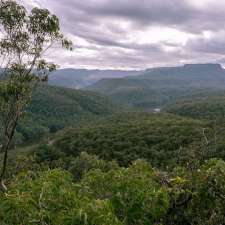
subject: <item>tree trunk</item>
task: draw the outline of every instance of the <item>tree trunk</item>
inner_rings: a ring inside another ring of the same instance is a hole
[[[9,139],[7,136],[7,140],[4,146],[4,143],[2,148],[4,156],[3,159],[2,168],[0,178],[0,191],[5,192],[7,191],[7,188],[5,184],[4,183],[4,179],[7,167],[8,157],[8,149],[9,151],[10,144],[12,140],[14,132],[14,129],[9,137]]]
[[[7,189],[6,184],[5,186],[3,179],[0,184],[0,192],[4,192],[3,193],[7,191]]]
[[[4,156],[3,158],[2,169],[0,177],[0,191],[2,192],[6,192],[7,190],[7,188],[4,183],[4,179],[6,171],[8,158],[8,152],[10,141],[8,140],[6,145],[2,145],[4,146],[2,147]]]
[[[4,135],[5,140],[6,140],[2,147],[2,151],[4,155],[3,159],[1,172],[0,177],[0,191],[2,192],[6,192],[7,190],[7,188],[4,182],[5,175],[7,170],[8,157],[8,153],[15,131],[18,119],[17,115],[16,118],[12,123],[9,122],[8,126],[7,125],[6,128]],[[8,127],[11,124],[11,129],[9,128],[8,130]]]

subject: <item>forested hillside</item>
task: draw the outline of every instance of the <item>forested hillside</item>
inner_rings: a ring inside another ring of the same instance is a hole
[[[127,1],[71,0],[61,1],[39,0],[0,0],[0,168],[0,225],[225,225],[225,71],[220,64],[188,64],[183,66],[142,69],[154,65],[179,65],[183,62],[205,62],[212,58],[214,62],[224,63],[224,34],[222,26],[225,19],[225,6],[222,1],[132,0]],[[60,62],[64,68],[98,68],[96,69],[58,69],[56,62]],[[42,5],[48,7],[60,15],[61,20],[48,9],[41,9]],[[113,70],[100,70],[107,67]],[[63,29],[69,37],[64,36]]]
[[[7,225],[17,224],[22,221],[26,224],[32,220],[42,221],[54,225],[67,225],[71,224],[78,225],[102,225],[103,221],[106,225],[154,224],[173,225],[194,224],[201,225],[205,224],[212,225],[223,224],[224,218],[224,197],[225,164],[223,160],[225,156],[224,147],[224,134],[220,133],[216,144],[211,123],[169,115],[158,115],[146,113],[128,113],[115,115],[104,120],[99,124],[85,125],[79,129],[67,129],[51,137],[51,143],[45,141],[26,153],[10,154],[10,165],[7,175],[10,180],[8,195],[0,195],[0,219]],[[206,135],[210,143],[206,143],[204,134]],[[201,133],[205,128],[205,134]],[[215,157],[220,159],[211,159]]]
[[[26,120],[17,128],[29,135],[35,130],[35,126],[41,126],[47,130],[42,140],[34,142],[31,146],[24,144],[9,152],[9,165],[6,176],[8,189],[7,194],[0,194],[0,218],[4,225],[17,225],[22,222],[27,225],[32,221],[40,221],[48,225],[102,225],[103,221],[107,225],[153,224],[172,225],[190,224],[203,225],[217,225],[224,221],[225,167],[225,144],[224,139],[225,131],[218,120],[217,124],[206,116],[196,116],[199,120],[186,117],[196,117],[187,113],[184,117],[165,113],[121,112],[121,108],[113,103],[108,98],[96,93],[48,86],[44,85],[39,87],[34,94],[32,104],[27,110]],[[209,102],[203,93],[196,104],[203,107],[202,112],[211,115],[210,107],[204,107],[204,102]],[[57,131],[65,126],[65,129],[49,136],[48,131]],[[217,97],[218,104],[222,104],[224,97]],[[213,106],[218,113],[222,115],[222,111],[218,110]],[[211,102],[217,103],[214,98]],[[171,113],[177,113],[172,111],[167,110]]]
[[[156,114],[148,112],[133,112],[125,107],[115,103],[108,97],[89,91],[84,91],[41,85],[34,92],[31,105],[27,108],[25,117],[17,128],[16,141],[24,143],[9,151],[9,163],[6,177],[8,190],[6,194],[0,194],[0,220],[6,225],[31,224],[36,221],[49,225],[102,225],[103,221],[107,225],[153,224],[158,225],[187,225],[191,224],[202,225],[215,225],[222,224],[225,219],[224,211],[225,147],[223,123],[223,112],[224,90],[198,90],[185,96],[198,100],[173,104],[175,100],[168,98],[168,106],[163,109],[162,113]],[[149,96],[149,100],[154,101],[158,98]],[[31,143],[25,141],[39,138]]]
[[[92,90],[105,94],[122,103],[138,108],[147,109],[160,108],[169,103],[182,99],[190,99],[196,96],[197,97],[213,95],[217,92],[221,91],[225,89],[225,72],[219,64],[196,64],[192,65],[185,65],[181,67],[162,68],[158,68],[147,70],[143,75],[118,79],[102,79],[87,89]]]
[[[168,105],[164,110],[167,112],[183,116],[199,119],[211,120],[220,121],[224,121],[225,119],[225,97],[223,96],[219,96],[217,97],[210,97],[203,99],[184,101],[178,102],[175,104]]]
[[[223,149],[225,145],[223,138],[224,131],[219,134],[215,143],[214,137],[214,124],[209,122],[203,122],[199,120],[194,120],[165,114],[137,113],[125,113],[118,114],[100,121],[100,124],[96,123],[84,126],[78,129],[67,129],[57,134],[53,139],[54,144],[52,152],[56,151],[69,156],[78,156],[81,152],[85,152],[99,156],[101,158],[109,161],[116,160],[121,166],[128,166],[131,162],[141,158],[149,161],[153,166],[166,168],[175,166],[179,164],[183,164],[188,157],[193,157],[194,151],[200,154],[199,149],[204,149],[204,158],[217,157],[225,157],[225,152]],[[206,143],[205,137],[212,143]]]
[[[111,114],[115,112],[120,109],[119,105],[113,103],[109,98],[93,92],[75,90],[44,85],[38,87],[34,93],[31,105],[27,108],[25,117],[19,125],[17,129],[17,142],[19,142],[41,137],[42,136],[50,132],[55,132],[67,126],[77,126],[83,122],[91,121],[100,116],[106,116]]]

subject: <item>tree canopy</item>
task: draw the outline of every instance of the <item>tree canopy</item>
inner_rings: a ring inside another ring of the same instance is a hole
[[[0,91],[0,123],[3,136],[2,147],[1,151],[5,153],[1,174],[0,175],[1,189],[5,190],[6,188],[3,181],[7,165],[7,153],[12,141],[18,122],[24,114],[26,106],[29,104],[34,87],[40,82],[46,81],[49,73],[57,67],[54,63],[47,62],[43,54],[56,43],[60,43],[61,46],[71,50],[71,42],[64,37],[60,30],[59,22],[58,18],[46,9],[34,8],[29,12],[21,5],[15,1],[9,0],[2,0],[0,3],[0,25],[1,29],[0,50],[1,56],[0,56],[2,71],[1,70]]]

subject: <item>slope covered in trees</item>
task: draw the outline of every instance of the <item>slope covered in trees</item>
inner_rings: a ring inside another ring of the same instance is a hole
[[[212,92],[224,89],[224,70],[218,65],[187,65],[183,67],[150,69],[140,77],[119,79],[103,88],[104,92],[129,105],[145,108],[160,106],[172,101],[195,94],[204,100],[195,104],[201,108],[193,112],[194,106],[176,112],[187,117],[163,113],[158,114],[135,112],[122,112],[121,108],[102,95],[91,92],[58,88],[40,84],[47,80],[48,73],[55,69],[56,65],[49,63],[42,57],[45,50],[58,44],[71,50],[71,42],[62,35],[58,18],[45,9],[37,8],[28,11],[14,0],[1,0],[0,5],[0,17],[1,33],[0,48],[3,60],[4,78],[0,80],[0,126],[2,137],[0,144],[0,225],[169,225],[225,225],[225,147],[223,121],[223,98],[212,99],[208,107],[209,99],[204,99],[205,93],[201,91],[209,87]],[[20,145],[19,148],[12,148],[15,131],[17,131],[17,139],[27,140],[47,134],[31,146]],[[212,116],[214,110],[217,114],[217,124]],[[54,132],[66,126],[66,129],[50,135],[49,132]],[[21,120],[26,111],[25,120]],[[33,87],[38,87],[35,92]],[[125,96],[121,97],[125,90]]]
[[[7,173],[9,191],[5,194],[0,194],[0,219],[4,225],[33,224],[37,223],[51,225],[103,225],[128,225],[132,224],[175,225],[187,224],[206,225],[215,225],[222,224],[225,220],[224,209],[225,179],[225,153],[224,132],[217,135],[215,143],[214,123],[204,120],[196,120],[168,114],[133,113],[119,113],[94,122],[82,125],[78,128],[66,129],[52,136],[50,141],[42,141],[39,146],[35,146],[29,150],[15,154],[19,150],[14,150],[10,153],[9,166]],[[49,87],[52,92],[57,90],[58,95],[54,92],[54,96],[61,96],[63,91],[72,91],[65,89]],[[101,110],[104,115],[109,113]],[[46,93],[40,89],[41,93]]]
[[[220,121],[224,121],[225,117],[225,97],[223,96],[219,96],[217,97],[213,97],[202,99],[193,100],[185,101],[181,101],[174,104],[169,105],[165,107],[164,111],[182,116],[184,116],[199,119],[213,120]]]
[[[116,160],[121,166],[126,166],[133,161],[140,158],[148,160],[154,166],[166,168],[175,166],[180,163],[183,164],[188,157],[193,157],[193,154],[203,154],[202,158],[219,157],[224,157],[225,153],[223,149],[224,144],[222,133],[217,138],[216,144],[214,141],[214,132],[212,124],[208,122],[204,122],[170,115],[158,115],[146,113],[126,113],[115,115],[102,121],[100,123],[87,126],[83,126],[78,129],[67,129],[57,134],[53,139],[54,144],[50,148],[47,148],[47,156],[49,151],[60,153],[59,156],[76,156],[84,151],[90,154],[94,154],[105,160]],[[40,148],[40,158],[42,153],[45,159],[45,147]],[[206,143],[206,136],[210,143]],[[190,145],[192,150],[197,152],[190,152]]]
[[[82,91],[69,89],[43,85],[44,86],[39,86],[33,95],[33,99],[30,106],[27,108],[26,113],[24,120],[20,123],[17,129],[17,140],[27,140],[39,137],[49,132],[54,132],[67,126],[74,126],[85,121],[90,121],[100,116],[104,116],[109,115],[115,112],[119,109],[119,105],[115,104],[108,98],[96,93],[86,91]]]
[[[181,67],[161,68],[150,69],[141,75],[132,77],[109,79],[102,79],[87,89],[92,90],[111,96],[114,99],[125,104],[140,108],[148,109],[161,107],[168,103],[181,99],[189,99],[196,96],[198,97],[204,95],[214,95],[215,93],[225,89],[225,72],[219,64],[196,64],[191,65],[185,65]]]

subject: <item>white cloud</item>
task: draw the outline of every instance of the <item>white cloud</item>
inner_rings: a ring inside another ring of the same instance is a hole
[[[45,7],[60,17],[62,29],[67,36],[72,39],[75,45],[75,49],[73,53],[55,49],[47,56],[64,67],[113,68],[143,68],[150,67],[154,65],[173,65],[185,62],[189,63],[214,61],[224,59],[225,33],[224,25],[225,17],[225,1],[205,0],[108,0],[19,0],[27,7],[36,6]]]

